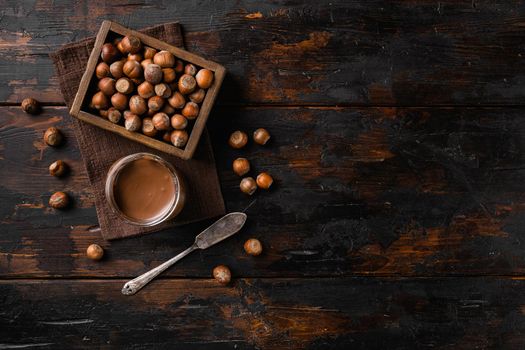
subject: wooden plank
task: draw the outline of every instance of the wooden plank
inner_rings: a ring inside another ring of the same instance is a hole
[[[522,229],[525,216],[523,136],[525,132],[525,111],[511,108],[215,108],[210,118],[210,129],[224,197],[229,211],[247,210],[249,224],[241,233],[209,250],[193,254],[167,272],[168,276],[209,276],[212,267],[221,263],[228,264],[238,276],[387,275],[467,275],[490,274],[519,275],[525,273],[525,255]],[[191,244],[194,238],[209,222],[138,238],[102,243],[109,255],[102,263],[88,262],[83,253],[89,244],[101,241],[89,186],[71,131],[67,126],[67,109],[49,106],[41,116],[28,116],[16,107],[1,107],[0,112],[0,219],[0,275],[4,277],[41,277],[52,276],[75,277],[133,277],[166,260]],[[276,179],[272,190],[249,197],[238,191],[239,178],[231,170],[231,161],[237,157],[246,157],[252,162],[252,175],[266,170]],[[266,148],[250,143],[245,150],[232,150],[227,145],[228,134],[238,128],[250,133],[258,127],[267,127],[273,137]],[[57,213],[46,206],[49,194],[57,190],[67,190],[75,200],[74,209]],[[64,148],[52,149],[43,145],[41,137],[45,129],[56,124],[65,131],[67,142]],[[47,166],[59,157],[71,164],[73,174],[62,180],[47,175]],[[263,256],[254,258],[244,255],[242,243],[251,236],[259,237],[266,248]]]
[[[201,348],[205,345],[213,349],[254,349],[284,348],[333,349],[347,348],[370,349],[438,348],[463,349],[517,349],[525,347],[525,307],[522,296],[525,292],[525,282],[521,280],[487,278],[397,279],[353,278],[323,279],[236,279],[231,287],[222,287],[212,280],[157,280],[134,296],[124,296],[119,292],[124,280],[42,280],[0,281],[0,293],[3,309],[0,319],[0,333],[2,347],[33,346],[45,349],[99,347],[146,349]]]
[[[525,74],[523,47],[522,13],[525,9],[525,1],[498,3],[487,1],[461,2],[450,0],[436,2],[422,1],[367,1],[365,6],[361,1],[339,1],[321,2],[312,0],[295,3],[214,2],[210,1],[118,4],[83,0],[75,3],[19,1],[5,4],[2,9],[0,40],[0,73],[6,86],[0,93],[0,101],[17,103],[29,94],[47,102],[62,103],[53,67],[47,55],[61,45],[95,34],[103,19],[114,20],[134,29],[172,21],[180,21],[184,26],[187,49],[223,64],[229,71],[218,104],[267,104],[439,105],[494,104],[523,105]]]

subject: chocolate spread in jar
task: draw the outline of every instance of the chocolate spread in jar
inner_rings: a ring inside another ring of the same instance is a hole
[[[114,185],[114,196],[116,204],[124,215],[136,220],[149,220],[160,216],[166,212],[174,202],[178,189],[176,186],[173,175],[168,168],[158,162],[148,159],[137,159],[126,165],[119,173]]]

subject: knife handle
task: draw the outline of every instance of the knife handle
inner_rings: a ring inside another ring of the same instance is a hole
[[[121,291],[123,295],[132,295],[136,293],[157,276],[178,261],[183,258],[196,249],[199,248],[194,244],[187,249],[177,255],[169,260],[156,267],[132,280],[128,281],[123,287]]]

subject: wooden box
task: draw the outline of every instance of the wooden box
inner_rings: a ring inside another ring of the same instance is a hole
[[[218,93],[226,72],[225,67],[179,48],[138,32],[131,30],[111,21],[104,21],[101,26],[96,38],[95,44],[88,61],[87,66],[82,78],[70,112],[71,115],[83,121],[118,134],[122,136],[153,148],[179,157],[183,159],[191,159],[195,151],[203,131],[210,112]],[[111,122],[97,115],[90,113],[88,105],[94,90],[92,79],[96,80],[95,70],[99,60],[103,44],[110,41],[110,37],[122,36],[133,35],[139,38],[144,45],[152,47],[158,50],[166,50],[171,52],[175,57],[199,67],[208,69],[214,72],[214,82],[207,90],[206,96],[201,105],[199,114],[195,121],[185,148],[179,148],[160,140],[145,135],[141,133],[128,131],[125,127]]]

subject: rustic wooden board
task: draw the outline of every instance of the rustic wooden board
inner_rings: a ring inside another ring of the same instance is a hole
[[[124,280],[0,281],[0,298],[3,307],[0,316],[0,334],[2,347],[36,347],[43,349],[91,347],[104,348],[162,349],[184,348],[241,349],[297,348],[320,349],[397,349],[420,348],[467,349],[517,349],[525,347],[525,307],[524,302],[525,280],[485,278],[395,279],[353,278],[315,279],[239,279],[230,287],[219,287],[214,280],[158,280],[135,296],[123,296],[119,291]]]
[[[312,0],[294,3],[237,1],[229,2],[198,1],[110,4],[102,1],[52,2],[26,1],[2,1],[0,43],[0,73],[6,86],[0,91],[0,101],[17,102],[30,95],[55,104],[62,102],[53,67],[47,54],[62,45],[95,34],[103,19],[112,19],[134,29],[175,20],[183,24],[188,49],[225,65],[229,72],[218,100],[218,104],[339,104],[384,105],[502,104],[523,105],[525,94],[525,72],[523,44],[525,33],[522,29],[525,1],[497,3],[490,1],[366,1],[337,1],[323,2]]]
[[[224,196],[229,211],[242,210],[256,200],[248,210],[249,224],[245,230],[213,249],[192,255],[167,272],[167,276],[208,276],[212,267],[219,263],[227,263],[238,276],[272,276],[405,275],[409,276],[498,274],[519,276],[525,272],[525,249],[522,244],[525,213],[522,140],[525,132],[525,111],[514,108],[259,108],[214,108],[209,123]],[[141,238],[104,243],[109,258],[101,263],[90,262],[82,255],[89,244],[102,241],[96,229],[97,221],[86,177],[71,130],[67,128],[67,110],[62,107],[48,107],[41,116],[28,116],[15,107],[1,107],[0,116],[0,178],[4,179],[0,191],[0,277],[131,277],[167,259],[190,244],[196,234],[209,223],[202,223]],[[240,155],[249,158],[255,171],[268,170],[276,179],[275,190],[249,198],[238,191],[239,178],[230,171],[231,161]],[[250,132],[258,127],[268,127],[273,136],[267,148],[250,144],[246,150],[234,151],[225,145],[229,132],[237,128]],[[49,194],[61,189],[71,192],[75,200],[75,209],[57,213],[45,206]],[[64,129],[68,140],[64,148],[52,149],[43,145],[41,136],[46,128],[55,124]],[[73,175],[61,180],[47,176],[47,166],[58,157],[72,164]],[[243,253],[242,244],[249,236],[259,237],[265,245],[265,255],[250,259]]]

